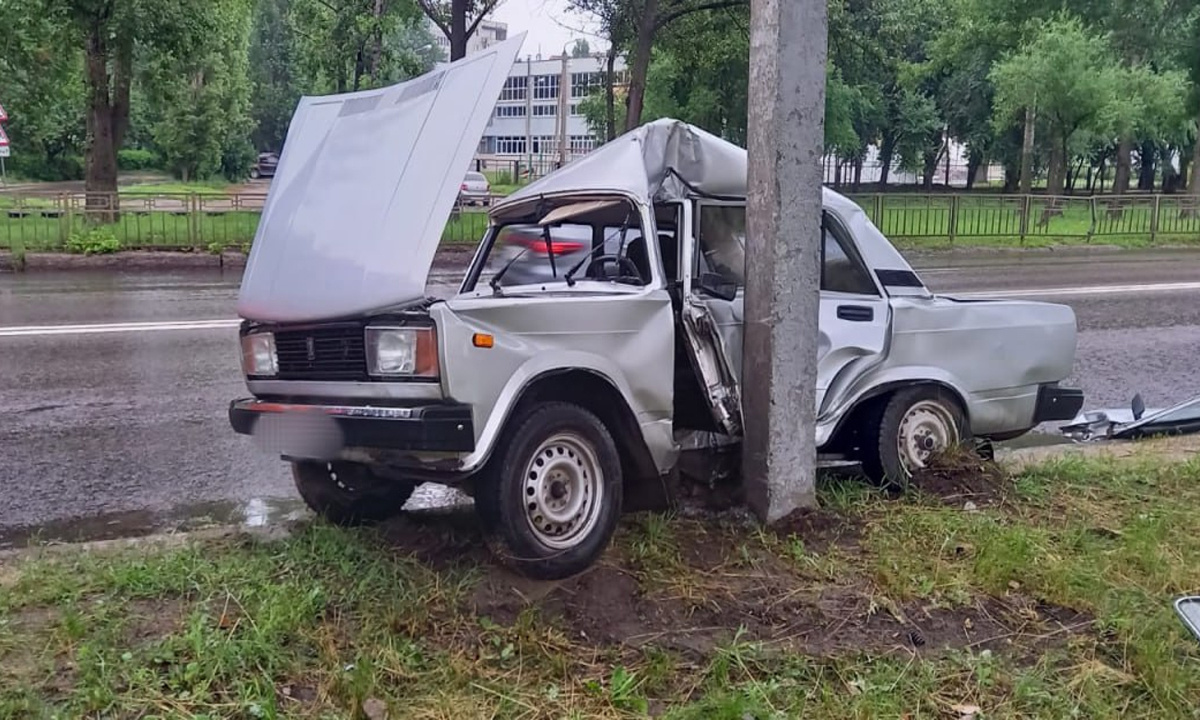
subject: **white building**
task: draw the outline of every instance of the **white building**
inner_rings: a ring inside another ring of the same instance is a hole
[[[605,57],[600,55],[580,58],[561,56],[546,60],[529,57],[514,64],[479,147],[478,156],[486,165],[522,163],[522,167],[540,175],[558,162],[585,154],[599,145],[580,110],[580,103],[594,91],[604,86]],[[615,66],[618,84],[625,83],[625,64],[619,58]]]
[[[484,19],[468,41],[466,52],[470,55],[481,51],[495,44],[506,40],[508,35],[507,24]],[[441,51],[443,61],[448,61],[450,53],[450,41],[436,24],[427,19],[427,24],[436,44]]]

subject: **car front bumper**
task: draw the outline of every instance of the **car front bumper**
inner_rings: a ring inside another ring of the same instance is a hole
[[[281,454],[318,459],[333,459],[345,448],[361,448],[434,453],[468,453],[476,449],[471,406],[454,403],[441,403],[405,406],[334,405],[276,402],[247,398],[233,401],[228,409],[231,427],[239,434],[252,435],[264,442],[270,450]]]

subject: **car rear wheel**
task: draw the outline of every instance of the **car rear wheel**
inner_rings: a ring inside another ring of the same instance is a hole
[[[873,429],[872,436],[864,449],[863,470],[870,479],[883,485],[904,488],[916,472],[925,467],[933,456],[957,446],[969,443],[971,439],[965,416],[956,398],[946,390],[932,386],[920,386],[899,391],[879,406],[871,424]]]
[[[399,514],[416,488],[416,483],[381,478],[365,465],[354,463],[296,462],[292,465],[294,479],[298,492],[309,508],[331,523],[344,526],[368,525],[384,521]]]
[[[260,178],[261,174],[258,168],[252,168],[249,175],[251,179],[256,180]]]
[[[498,558],[513,569],[531,578],[549,580],[567,578],[589,568],[607,547],[618,523],[622,499],[622,470],[615,442],[605,425],[593,413],[573,404],[553,402],[532,407],[511,423],[512,432],[502,441],[492,474],[477,488],[475,502],[490,546]]]

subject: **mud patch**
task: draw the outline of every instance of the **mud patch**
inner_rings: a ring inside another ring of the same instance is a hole
[[[819,553],[824,552],[831,547],[856,547],[861,539],[863,530],[861,523],[841,515],[820,509],[802,508],[790,514],[771,526],[771,530],[779,537],[785,539],[793,535],[802,540],[806,549]]]
[[[910,482],[910,490],[914,490],[935,498],[946,504],[960,507],[970,502],[978,507],[1003,504],[1011,495],[1014,486],[1012,477],[997,463],[984,459],[974,452],[964,450],[933,456],[925,468],[916,472]]]
[[[455,508],[446,510],[405,513],[379,527],[383,539],[399,553],[410,556],[433,569],[441,570],[463,565],[487,564],[491,563],[477,518],[471,508]]]
[[[180,631],[184,626],[188,608],[186,602],[179,598],[162,598],[158,599],[137,599],[126,603],[126,618],[123,630],[124,639],[133,647],[156,641]]]

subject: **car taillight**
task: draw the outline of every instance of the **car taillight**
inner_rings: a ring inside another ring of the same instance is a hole
[[[463,183],[460,187],[461,192],[462,191],[467,191],[469,186],[465,183]]]
[[[527,236],[513,236],[508,239],[514,243],[526,247],[528,251],[535,254],[546,255],[552,254],[556,256],[577,252],[586,248],[583,243],[575,241],[561,241],[551,240],[548,248],[546,241],[542,238],[535,238]]]

